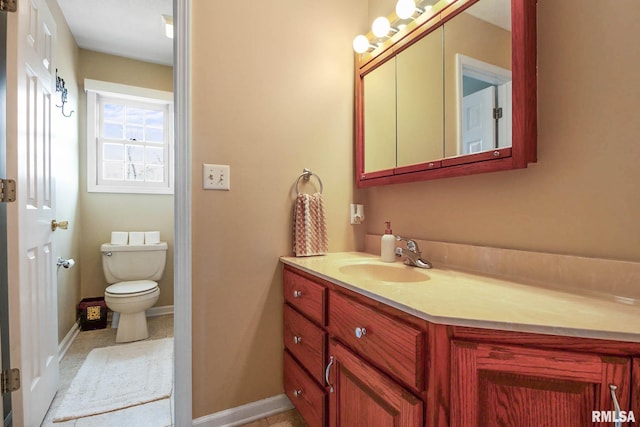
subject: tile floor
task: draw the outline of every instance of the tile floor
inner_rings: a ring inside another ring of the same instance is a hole
[[[173,404],[172,399],[165,399],[154,402],[104,414],[58,423],[53,423],[53,419],[66,391],[91,349],[115,345],[116,329],[109,328],[91,331],[81,331],[70,347],[60,363],[60,384],[59,389],[43,422],[42,427],[117,427],[121,426],[142,427],[165,427],[172,426],[173,414]],[[148,323],[150,339],[161,339],[173,336],[173,315],[168,315],[148,318]]]
[[[297,411],[294,409],[289,411],[284,412],[240,426],[241,427],[307,427],[307,425]]]
[[[117,330],[109,327],[105,329],[80,332],[72,344],[60,363],[60,387],[41,427],[119,427],[123,426],[132,427],[172,427],[173,413],[173,399],[166,399],[110,413],[59,423],[53,423],[53,419],[66,391],[91,349],[114,345]],[[243,425],[242,427],[306,427],[307,425],[297,411],[291,410]],[[161,339],[173,336],[173,315],[150,317],[148,321],[150,339]]]

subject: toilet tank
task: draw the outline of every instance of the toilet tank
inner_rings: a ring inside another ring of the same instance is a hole
[[[111,284],[123,281],[140,280],[149,280],[158,281],[162,276],[165,268],[167,247],[167,242],[161,242],[157,244],[139,245],[115,245],[106,243],[101,245],[102,259],[103,269],[107,283]]]

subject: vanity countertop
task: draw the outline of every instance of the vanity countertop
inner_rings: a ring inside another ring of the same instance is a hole
[[[311,257],[280,257],[283,263],[307,272],[333,283],[433,323],[545,334],[635,342],[640,342],[640,306],[636,301],[618,300],[613,296],[577,292],[549,286],[541,286],[450,269],[441,265],[435,265],[433,269],[423,270],[430,278],[424,282],[386,282],[358,277],[341,272],[340,267],[352,263],[362,262],[385,264],[378,256],[357,252],[343,252]],[[401,268],[416,268],[402,265]],[[402,264],[399,260],[394,264]]]

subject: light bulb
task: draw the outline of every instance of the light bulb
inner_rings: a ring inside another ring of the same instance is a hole
[[[372,32],[378,37],[383,37],[387,36],[390,30],[390,23],[386,17],[378,17],[373,21],[372,28]]]
[[[362,53],[366,52],[369,48],[370,44],[368,38],[363,35],[359,35],[354,38],[353,43],[353,47],[354,51],[358,53]]]
[[[416,8],[414,0],[398,0],[395,10],[398,18],[403,19],[407,19],[411,17],[415,13]]]

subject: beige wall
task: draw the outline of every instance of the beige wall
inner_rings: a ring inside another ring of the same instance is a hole
[[[637,83],[637,70],[640,65],[640,45],[630,41],[640,39],[640,28],[637,24],[640,8],[638,1],[603,2],[576,0],[538,0],[538,163],[521,170],[367,189],[367,230],[372,233],[382,233],[384,220],[391,219],[395,233],[417,238],[635,261],[640,261],[640,200],[638,193],[640,155],[638,111],[640,107],[640,87]]]
[[[163,277],[159,282],[160,296],[156,306],[173,305],[173,196],[169,195],[114,194],[106,193],[87,193],[86,188],[86,142],[85,111],[86,99],[83,88],[84,79],[91,79],[173,92],[173,71],[171,67],[141,62],[124,58],[81,49],[79,57],[78,80],[80,87],[80,111],[81,123],[79,135],[80,141],[80,151],[81,213],[83,220],[81,249],[82,255],[81,282],[82,286],[81,293],[83,298],[103,295],[106,284],[103,273],[100,249],[100,244],[109,241],[111,231],[143,231],[160,230],[161,239],[168,242],[167,263]]]
[[[352,146],[353,102],[351,39],[368,28],[366,2],[327,1],[310,4],[281,0],[292,12],[259,3],[249,10],[239,4],[194,0],[193,8],[193,259],[194,418],[281,393],[281,271],[276,257],[290,253],[292,186],[304,166],[319,173],[324,182],[331,251],[354,249],[360,239],[348,224],[348,204],[366,196],[366,231],[382,233],[384,220],[392,219],[394,232],[419,238],[640,261],[640,207],[636,188],[640,178],[640,145],[635,142],[640,129],[637,115],[640,90],[633,84],[640,61],[639,47],[628,41],[640,38],[640,29],[635,22],[640,6],[635,0],[601,3],[593,2],[586,8],[583,0],[539,0],[539,136],[538,163],[523,170],[375,188],[354,195]],[[83,281],[102,279],[97,247],[112,228],[128,222],[126,214],[111,214],[113,203],[135,203],[118,195],[87,195],[82,184],[83,230],[82,264]],[[202,162],[227,163],[233,167],[231,192],[205,192],[198,186]],[[118,74],[102,70],[99,61],[84,61],[77,82],[86,77],[109,80]],[[159,199],[150,209],[172,213],[171,202]],[[149,80],[144,74],[122,73],[125,77],[143,82]],[[228,16],[242,16],[244,32]],[[96,225],[122,218],[98,231]],[[65,68],[65,78],[70,80],[73,70]]]
[[[82,224],[79,209],[79,187],[78,176],[79,172],[78,145],[78,112],[79,108],[77,80],[78,48],[56,1],[48,0],[47,4],[57,24],[57,37],[55,49],[55,66],[59,72],[59,76],[65,80],[65,86],[68,91],[68,101],[64,109],[66,115],[75,110],[71,117],[63,117],[61,109],[57,108],[52,112],[52,123],[55,134],[54,144],[55,148],[52,152],[53,170],[56,180],[56,206],[57,220],[69,220],[69,229],[59,230],[55,232],[55,257],[72,258],[78,263],[71,269],[58,268],[57,273],[58,297],[58,338],[60,342],[73,326],[76,320],[76,305],[80,301],[81,239]],[[60,93],[55,93],[56,105],[60,105]]]
[[[279,256],[291,253],[293,187],[303,168],[309,168],[320,176],[323,182],[330,251],[350,250],[355,248],[354,228],[349,223],[349,203],[354,202],[353,177],[353,79],[354,56],[351,46],[353,37],[365,27],[366,0],[305,2],[282,0],[275,2],[254,2],[249,9],[244,2],[217,2],[194,0],[192,12],[193,202],[193,418],[282,393],[282,289]],[[231,165],[231,192],[205,191],[200,187],[202,166],[205,162]]]

